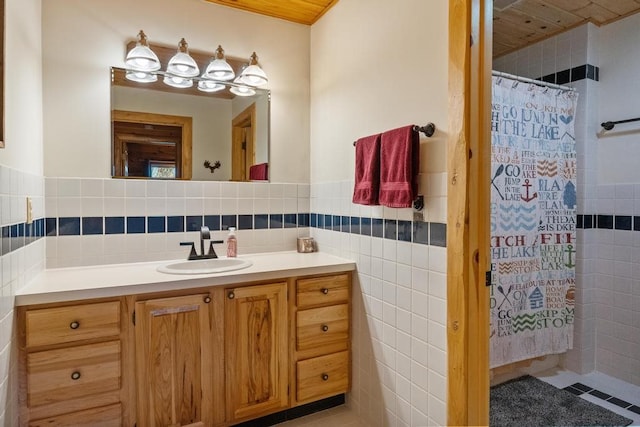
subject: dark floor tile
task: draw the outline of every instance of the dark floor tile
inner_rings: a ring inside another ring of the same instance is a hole
[[[562,389],[575,395],[579,395],[584,394],[584,391],[577,389],[571,386],[569,386]]]
[[[592,390],[594,390],[593,387],[588,386],[581,383],[575,383],[571,385],[571,386],[584,392],[589,392]]]
[[[598,390],[593,390],[588,393],[590,394],[601,399],[606,400],[610,398],[611,398],[611,396]]]
[[[635,405],[630,406],[632,407],[627,408],[627,410],[631,411],[637,414],[640,414],[640,407]]]
[[[609,399],[606,401],[612,403],[615,405],[624,408],[628,408],[626,407],[632,406],[632,404],[621,399],[615,398],[617,397],[613,397]]]

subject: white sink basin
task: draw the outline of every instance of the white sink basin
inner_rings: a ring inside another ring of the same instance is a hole
[[[242,269],[246,268],[252,265],[251,261],[245,259],[233,258],[216,258],[212,259],[207,259],[175,262],[159,266],[156,271],[171,274],[207,274],[224,272]]]

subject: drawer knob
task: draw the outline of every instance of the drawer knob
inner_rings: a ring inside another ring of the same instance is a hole
[[[325,373],[326,374],[322,374],[322,379],[323,381],[327,381],[329,379],[329,375]]]
[[[327,288],[323,288],[322,287],[321,292],[326,295],[327,294],[329,293],[329,289]]]
[[[69,326],[70,326],[70,328],[74,330],[79,328],[80,327],[80,323],[77,321],[72,321]]]
[[[234,299],[235,297],[235,296],[234,292],[229,292],[228,294],[228,298],[230,299]]]
[[[75,371],[71,374],[71,378],[72,380],[76,380],[80,379],[81,375],[81,373],[77,371]]]
[[[205,296],[203,300],[205,304],[206,302],[208,305],[211,301],[211,297],[209,296]]]
[[[328,325],[322,325],[322,330],[323,332],[327,332],[329,329]]]

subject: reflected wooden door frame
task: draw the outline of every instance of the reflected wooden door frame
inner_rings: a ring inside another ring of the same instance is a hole
[[[192,177],[192,118],[185,116],[179,116],[149,113],[138,112],[119,110],[112,110],[112,120],[111,118],[112,128],[114,121],[123,122],[175,126],[181,127],[182,133],[182,139],[181,144],[182,146],[180,158],[176,160],[179,162],[180,166],[181,175],[179,179],[184,180],[190,180]],[[112,138],[112,172],[115,171],[115,163],[119,158],[115,138]]]
[[[248,107],[232,119],[232,168],[231,181],[249,181],[249,167],[255,163],[256,118],[256,107],[255,102]]]

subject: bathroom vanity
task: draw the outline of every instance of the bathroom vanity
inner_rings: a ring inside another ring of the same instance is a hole
[[[256,418],[347,392],[350,386],[350,321],[352,261],[320,253],[304,254],[285,252],[249,255],[253,265],[247,268],[218,274],[172,275],[156,271],[164,263],[144,263],[45,271],[16,296],[19,348],[18,358],[20,417],[21,425],[38,426],[64,425],[83,426],[225,426]]]

